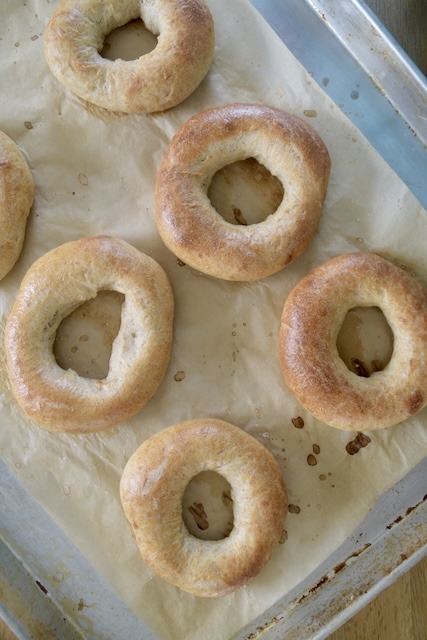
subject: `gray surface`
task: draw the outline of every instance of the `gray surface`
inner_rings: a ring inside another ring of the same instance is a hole
[[[154,640],[155,637],[144,623],[132,613],[115,592],[100,576],[81,553],[70,542],[63,532],[22,486],[0,460],[0,583],[3,587],[3,608],[0,607],[0,616],[4,618],[20,639],[35,638],[57,638],[61,640],[74,640],[86,638],[105,640],[135,639]],[[5,592],[9,584],[10,593]]]
[[[382,32],[382,26],[364,3],[359,0],[346,0],[339,3],[334,0],[250,0],[265,18],[291,51],[324,90],[366,137],[408,187],[423,206],[427,207],[426,177],[427,173],[427,80],[395,41]]]
[[[423,73],[427,75],[427,2],[424,0],[366,0],[366,3],[410,57]]]

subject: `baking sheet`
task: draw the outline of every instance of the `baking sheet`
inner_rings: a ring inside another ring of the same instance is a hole
[[[286,390],[278,367],[277,340],[281,308],[291,287],[312,267],[339,253],[367,249],[380,252],[415,272],[426,282],[427,266],[424,248],[427,232],[425,212],[399,179],[314,82],[247,2],[209,2],[216,23],[217,41],[214,64],[204,83],[185,103],[164,115],[98,118],[50,77],[43,55],[42,31],[53,5],[41,0],[16,6],[6,2],[1,8],[6,26],[0,46],[3,93],[0,127],[18,142],[29,161],[36,183],[37,195],[21,260],[0,286],[1,330],[24,272],[39,255],[61,243],[89,234],[107,233],[121,237],[159,261],[170,277],[176,299],[175,340],[168,372],[156,396],[136,417],[115,431],[84,437],[52,436],[27,423],[13,401],[3,369],[0,373],[2,430],[0,443],[3,459],[120,595],[162,638],[228,637],[297,584],[350,534],[382,493],[426,455],[425,409],[416,418],[381,433],[368,434],[371,441],[352,456],[345,449],[354,436],[331,429],[310,418]],[[208,278],[180,265],[161,243],[153,220],[153,185],[158,164],[174,131],[200,108],[237,100],[265,102],[303,116],[321,133],[332,155],[332,175],[319,231],[306,254],[281,273],[257,284],[226,283]],[[275,454],[283,468],[291,503],[283,543],[277,548],[272,561],[247,588],[219,601],[203,601],[182,593],[151,574],[142,564],[118,501],[118,482],[125,462],[140,442],[156,431],[177,421],[200,416],[215,416],[237,424],[260,439]],[[291,420],[302,416],[305,427],[297,429]]]

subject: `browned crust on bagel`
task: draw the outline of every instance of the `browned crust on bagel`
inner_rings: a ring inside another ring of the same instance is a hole
[[[330,166],[330,157],[323,141],[314,128],[298,116],[268,105],[244,103],[234,103],[206,109],[192,116],[175,135],[164,160],[165,164],[179,172],[183,165],[192,165],[194,158],[204,151],[207,145],[215,144],[220,136],[222,141],[235,138],[236,134],[241,135],[250,133],[257,135],[261,127],[271,141],[284,140],[289,141],[302,150],[304,163],[308,172],[319,177],[324,191],[326,189]]]
[[[355,253],[335,258],[317,268],[300,281],[289,294],[282,313],[279,349],[280,364],[286,382],[303,406],[319,419],[337,428],[360,431],[387,427],[407,419],[422,409],[427,402],[427,294],[420,282],[396,265],[373,253]],[[337,335],[348,310],[357,306],[378,306],[383,312],[393,332],[394,346],[392,358],[384,369],[364,379],[349,371],[339,357],[336,345]]]
[[[21,252],[24,241],[26,224],[33,202],[35,189],[33,177],[25,159],[15,142],[4,133],[0,131],[0,281],[13,268]]]
[[[132,0],[126,4],[112,0],[61,0],[48,23],[45,33],[45,53],[50,69],[57,79],[83,100],[108,110],[127,113],[152,113],[172,108],[189,96],[199,85],[207,73],[212,63],[215,39],[213,18],[204,0],[145,0],[141,6]],[[159,36],[155,49],[136,60],[126,61],[119,59],[112,61],[105,59],[98,54],[102,49],[104,38],[111,30],[139,17],[143,19],[148,29]]]
[[[64,244],[45,254],[34,263],[24,278],[5,327],[6,366],[14,395],[25,414],[39,426],[54,432],[84,433],[107,429],[116,426],[129,418],[145,405],[157,389],[166,371],[172,342],[173,296],[167,276],[156,262],[122,240],[105,236],[84,238]],[[106,379],[94,380],[78,376],[75,371],[61,369],[54,359],[52,350],[57,328],[64,317],[85,301],[95,297],[101,289],[117,290],[125,295],[121,326],[113,345],[109,371]]]
[[[120,493],[124,512],[131,525],[143,559],[158,575],[187,592],[204,597],[217,597],[225,595],[244,585],[261,571],[282,536],[287,509],[287,491],[278,463],[269,451],[254,438],[237,427],[217,419],[202,419],[183,422],[162,430],[141,445],[126,464],[120,484]],[[182,501],[185,489],[192,477],[209,468],[224,476],[231,484],[234,503],[234,528],[227,538],[217,541],[199,540],[188,533],[182,519]]]
[[[326,193],[330,169],[330,157],[324,142],[316,131],[299,117],[265,105],[235,103],[205,110],[190,118],[174,136],[165,154],[157,175],[155,195],[157,225],[161,236],[167,247],[184,262],[208,275],[229,280],[248,281],[266,277],[278,271],[297,258],[307,247],[316,231]],[[227,222],[212,208],[207,196],[207,190],[214,173],[227,164],[248,157],[256,157],[281,181],[286,180],[284,199],[278,210],[261,223],[245,226],[234,225]],[[257,157],[258,150],[262,157]]]

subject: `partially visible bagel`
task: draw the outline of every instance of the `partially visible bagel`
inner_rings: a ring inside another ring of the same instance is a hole
[[[4,133],[0,131],[0,280],[6,276],[15,264],[21,252],[24,241],[27,219],[33,203],[35,189],[33,177],[25,158],[14,141]]]

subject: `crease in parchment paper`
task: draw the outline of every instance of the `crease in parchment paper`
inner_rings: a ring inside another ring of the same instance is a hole
[[[371,250],[391,258],[427,281],[427,218],[422,208],[373,148],[323,92],[246,1],[208,0],[217,27],[214,66],[199,88],[181,105],[161,115],[98,117],[52,77],[43,56],[43,30],[55,3],[29,0],[25,3],[4,2],[0,8],[4,25],[0,47],[2,99],[0,128],[16,141],[30,164],[36,183],[36,196],[21,257],[12,272],[0,283],[0,337],[22,277],[33,261],[53,247],[82,236],[103,233],[120,237],[158,261],[170,277],[176,302],[172,356],[166,376],[152,400],[129,422],[110,432],[75,437],[49,434],[28,422],[14,401],[4,369],[4,350],[1,346],[0,389],[0,443],[3,460],[101,574],[162,640],[230,637],[294,587],[347,538],[383,493],[424,457],[427,449],[426,410],[397,427],[369,434],[370,442],[351,456],[345,447],[356,435],[331,428],[312,418],[286,389],[278,363],[278,334],[281,310],[290,289],[311,269],[340,253]],[[189,117],[203,108],[236,101],[264,102],[304,117],[323,136],[332,157],[330,185],[318,231],[306,253],[279,274],[257,283],[229,283],[206,277],[179,263],[162,244],[154,220],[153,187],[158,166],[171,137]],[[285,524],[286,536],[260,574],[245,588],[219,600],[203,600],[184,593],[157,577],[142,562],[120,504],[118,489],[121,472],[129,456],[147,437],[178,421],[208,416],[227,420],[246,430],[272,451],[281,465],[289,492],[290,511]],[[304,425],[299,428],[291,421],[299,416]]]

